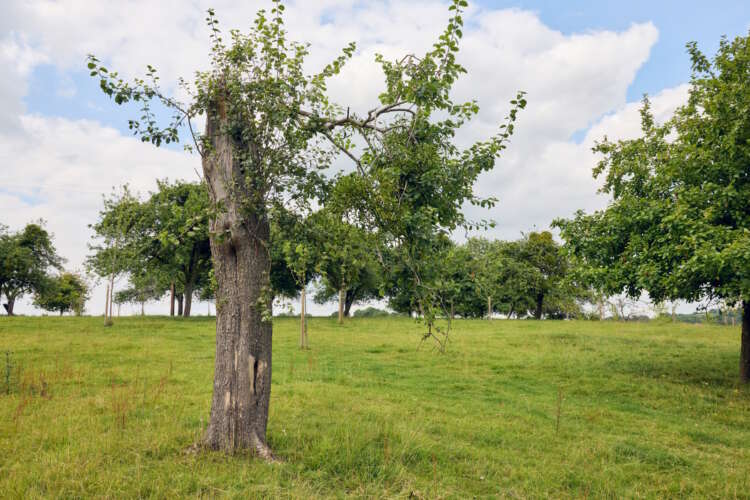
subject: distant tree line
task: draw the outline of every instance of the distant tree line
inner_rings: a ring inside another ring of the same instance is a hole
[[[185,316],[190,316],[193,298],[210,299],[214,294],[208,223],[208,196],[204,186],[198,183],[159,181],[155,191],[142,201],[125,186],[106,199],[98,221],[91,226],[96,236],[87,263],[91,270],[108,281],[108,305],[127,303],[143,304],[169,295],[171,299],[170,313]],[[470,318],[501,316],[516,318],[577,318],[583,315],[583,305],[593,297],[589,287],[578,281],[569,257],[549,231],[527,233],[515,241],[502,241],[476,237],[458,245],[445,236],[435,238],[430,249],[429,268],[421,270],[434,284],[435,296],[443,307],[443,316]],[[271,297],[301,298],[300,309],[305,308],[308,285],[315,283],[313,300],[321,304],[337,300],[339,321],[350,316],[354,304],[385,298],[391,309],[399,313],[420,315],[419,302],[414,300],[413,280],[397,246],[378,248],[376,235],[344,220],[332,210],[323,209],[303,215],[277,207],[270,213],[271,247]],[[115,277],[127,277],[127,286],[114,292]],[[301,326],[301,344],[305,342],[305,324]]]

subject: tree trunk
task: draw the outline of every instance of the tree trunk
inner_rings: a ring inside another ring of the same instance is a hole
[[[191,313],[191,308],[193,295],[197,278],[196,274],[197,262],[197,246],[193,245],[191,252],[190,259],[187,271],[185,274],[184,299],[184,304],[183,317],[190,317]]]
[[[145,310],[144,308],[145,302],[141,302],[141,316],[145,316]]]
[[[346,293],[343,287],[338,291],[338,298],[339,302],[338,307],[338,323],[343,324],[344,317],[345,297]]]
[[[535,319],[540,320],[542,316],[543,298],[545,297],[539,293],[536,298],[536,305],[535,314],[534,312]]]
[[[303,285],[300,296],[300,349],[307,349],[308,347],[307,331],[306,318],[306,286]]]
[[[193,294],[193,283],[189,283],[185,285],[184,298],[184,303],[182,315],[185,317],[190,317]]]
[[[487,299],[487,319],[490,320],[492,319],[492,303],[491,296],[488,296]]]
[[[451,299],[450,304],[450,319],[452,322],[455,316],[454,302],[453,299]]]
[[[216,280],[216,352],[214,381],[210,420],[203,442],[209,448],[232,452],[239,449],[250,448],[267,461],[274,458],[266,442],[266,431],[270,399],[272,334],[270,297],[265,297],[264,291],[270,290],[270,226],[266,216],[259,208],[254,212],[248,209],[247,200],[237,199],[241,197],[248,174],[241,170],[247,163],[234,158],[234,146],[224,131],[228,128],[223,106],[220,102],[217,109],[210,110],[207,117],[206,132],[211,148],[203,157],[203,170],[212,204],[222,209],[216,211],[210,222],[210,242]]]
[[[345,296],[344,317],[348,318],[350,315],[351,308],[353,304],[354,300],[354,290],[350,288],[346,292]]]
[[[105,315],[104,313],[105,323],[108,318],[109,308],[110,292],[109,288],[109,284],[106,285],[105,306]]]
[[[742,314],[740,360],[740,379],[742,383],[746,383],[750,382],[750,301],[742,301]]]
[[[177,302],[178,306],[177,311],[177,316],[182,316],[183,314],[183,294],[177,294]]]
[[[109,294],[109,318],[111,319],[113,316],[113,307],[114,285],[114,275],[113,273],[110,279]]]
[[[170,316],[174,317],[175,311],[175,287],[174,283],[170,283]]]
[[[7,302],[5,306],[6,311],[8,316],[14,316],[14,306],[16,298],[15,296],[7,296]]]

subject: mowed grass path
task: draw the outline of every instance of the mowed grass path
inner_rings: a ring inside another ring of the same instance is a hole
[[[309,324],[311,351],[297,349],[298,323],[293,319],[275,319],[272,397],[268,441],[284,463],[267,465],[248,456],[185,452],[198,439],[209,415],[213,373],[214,327],[213,319],[117,318],[114,327],[104,329],[101,318],[4,318],[0,318],[0,389],[5,393],[5,351],[12,351],[11,395],[0,395],[0,497],[128,497],[384,497],[449,498],[484,497],[747,497],[750,493],[750,390],[737,385],[739,327],[637,323],[534,321],[456,321],[447,354],[437,354],[426,344],[418,351],[420,326],[407,318],[354,319],[341,326],[329,319],[313,319]]]

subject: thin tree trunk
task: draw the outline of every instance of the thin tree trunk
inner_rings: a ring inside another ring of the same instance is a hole
[[[303,285],[300,296],[300,349],[307,349],[308,347],[307,331],[306,318],[306,286]]]
[[[113,315],[113,298],[114,278],[114,274],[112,274],[110,279],[109,296],[110,294],[109,303],[109,318],[111,319]]]
[[[141,302],[141,316],[145,316],[145,310],[144,308],[145,302]]]
[[[232,452],[238,449],[250,448],[267,461],[275,459],[265,440],[270,399],[272,347],[271,300],[267,297],[263,300],[265,290],[270,290],[270,223],[262,211],[251,212],[236,196],[242,196],[242,184],[247,177],[243,170],[247,163],[234,158],[234,145],[231,138],[224,133],[228,126],[223,104],[219,103],[207,113],[206,136],[211,144],[210,152],[203,157],[203,169],[212,203],[222,209],[216,211],[210,222],[210,242],[216,280],[216,359],[210,420],[203,442],[207,447]]]
[[[170,283],[170,316],[173,317],[175,313],[175,287],[174,283]]]
[[[740,360],[740,379],[742,383],[746,383],[750,382],[750,301],[742,301],[742,316],[741,337]]]
[[[451,299],[450,304],[450,319],[452,322],[455,316],[454,302],[453,299]]]
[[[183,314],[183,294],[177,294],[177,304],[178,302],[177,316],[182,316]]]
[[[106,285],[105,306],[105,315],[104,313],[105,322],[105,324],[108,318],[109,306],[110,295],[109,290],[109,284]]]
[[[344,315],[345,297],[346,293],[343,287],[338,291],[338,301],[339,299],[338,308],[338,323],[343,324],[344,319]]]
[[[492,303],[491,296],[488,296],[487,299],[487,319],[490,320],[492,319]]]

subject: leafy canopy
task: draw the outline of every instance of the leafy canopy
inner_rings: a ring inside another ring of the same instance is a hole
[[[622,291],[636,298],[645,289],[656,302],[678,299],[694,300],[717,297],[731,302],[750,300],[750,145],[750,36],[722,40],[716,56],[712,60],[700,52],[695,43],[688,44],[693,69],[688,102],[677,110],[672,118],[662,125],[655,123],[649,100],[644,98],[641,113],[642,137],[614,142],[606,138],[593,149],[604,156],[593,173],[604,180],[602,191],[613,198],[607,209],[588,214],[580,212],[571,220],[556,221],[570,250],[589,267],[591,277],[598,286],[612,294]]]

